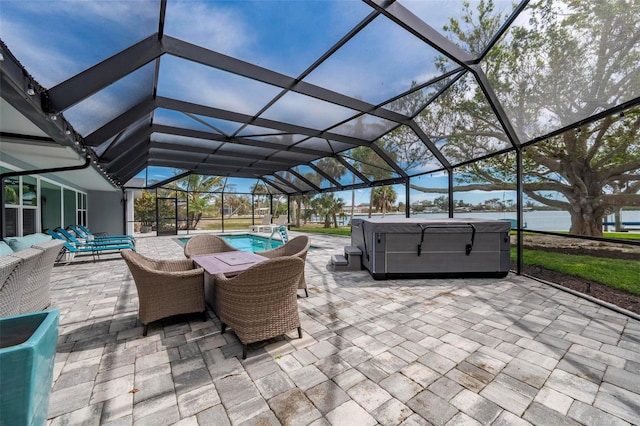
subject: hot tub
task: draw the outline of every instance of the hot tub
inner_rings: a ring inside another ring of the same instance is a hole
[[[510,223],[504,221],[468,218],[430,219],[406,218],[374,218],[370,219],[352,219],[351,245],[362,249],[362,263],[375,280],[398,277],[503,277],[507,275],[510,267]]]

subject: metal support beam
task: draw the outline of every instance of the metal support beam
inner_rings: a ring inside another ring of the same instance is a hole
[[[140,149],[142,150],[132,153],[135,154],[123,160],[119,175],[128,176],[128,179],[124,180],[124,179],[120,181],[124,183],[130,179],[146,167],[148,159],[148,151],[144,149]],[[145,183],[148,177],[146,172],[145,177]]]
[[[404,170],[397,165],[385,152],[374,143],[369,146],[378,156],[394,170],[397,174],[406,179],[408,177]]]
[[[487,44],[482,52],[478,58],[479,62],[483,60],[496,43],[500,40],[506,31],[510,28],[513,23],[517,18],[523,11],[528,4],[530,0],[522,0],[514,10],[508,18],[502,25],[500,29],[494,34],[492,38]]]
[[[123,169],[124,173],[122,175],[118,175],[118,178],[123,186],[125,184],[134,177],[142,170],[146,167],[147,163],[146,155],[142,153],[142,155],[136,158],[130,162],[130,165]]]
[[[321,169],[312,163],[308,163],[307,165],[318,173],[330,182],[340,190],[342,190],[343,186],[337,181]]]
[[[285,75],[190,43],[164,35],[163,42],[166,53],[235,74],[285,89],[289,89],[298,93],[358,111],[401,123],[405,122],[409,117],[381,108],[369,103],[309,83],[303,82]]]
[[[150,114],[156,109],[156,103],[150,96],[139,103],[93,132],[85,138],[86,146],[98,146],[145,117],[150,117]]]
[[[270,215],[273,216],[273,195],[271,194],[269,195],[270,203]]]
[[[276,170],[287,169],[298,163],[257,159],[257,160],[248,159],[238,155],[229,156],[224,154],[217,154],[211,155],[186,151],[163,150],[155,148],[150,153],[150,160],[171,160],[180,161],[184,163],[191,163],[195,165],[217,165],[239,167],[249,167],[262,168],[266,170]],[[241,159],[246,161],[238,160]]]
[[[288,186],[292,188],[297,192],[303,192],[302,190],[291,182],[288,181],[282,177],[275,173],[272,176],[286,184]]]
[[[289,225],[291,217],[291,212],[290,199],[290,195],[288,194],[286,195],[287,203],[287,229],[289,229]]]
[[[264,174],[273,173],[279,169],[276,167],[271,168],[257,167],[238,165],[203,163],[190,161],[178,160],[171,158],[149,158],[148,164],[157,166],[178,168],[183,169],[189,169],[193,174],[197,174],[201,172],[206,172],[207,175],[215,172],[232,173],[236,176],[242,174],[248,177],[255,177]]]
[[[318,186],[309,180],[301,174],[296,172],[295,170],[288,170],[288,172],[295,176],[302,181],[311,187],[314,191],[319,191],[320,189]]]
[[[249,115],[229,111],[168,98],[158,97],[155,102],[159,108],[165,108],[187,113],[200,115],[218,119],[232,121],[238,123],[245,123],[250,122],[256,126],[277,130],[285,133],[305,135],[311,137],[316,137],[351,144],[355,146],[368,146],[370,141],[321,130],[273,120],[261,118],[254,118]]]
[[[453,174],[453,170],[449,171],[448,172],[448,211],[449,209],[448,216],[449,218],[453,218],[454,211],[455,209],[453,196],[454,196],[453,186],[454,184]]]
[[[132,146],[124,153],[113,160],[107,164],[107,170],[113,173],[120,174],[124,171],[126,174],[126,166],[131,163],[131,159],[137,158],[143,153],[148,156],[149,146],[148,140],[143,140]]]
[[[99,157],[101,162],[105,162],[110,163],[116,160],[123,155],[126,155],[130,150],[135,149],[135,147],[142,143],[147,143],[151,134],[151,127],[144,127],[138,129],[130,135],[124,140],[119,141],[116,145],[110,147]]]
[[[198,154],[209,154],[215,157],[220,157],[239,158],[259,161],[262,163],[270,163],[281,166],[285,168],[289,168],[298,165],[300,161],[291,160],[289,161],[280,159],[274,160],[262,155],[222,151],[212,152],[211,148],[190,146],[188,148],[190,152]],[[156,142],[152,141],[150,148],[172,151],[183,153],[185,152],[185,146],[178,143]]]
[[[343,165],[361,180],[367,185],[371,185],[371,181],[363,174],[348,162],[340,155],[337,155],[333,158],[335,158]]]
[[[265,184],[274,188],[278,191],[282,193],[287,193],[285,190],[276,184],[263,177],[258,178],[265,183]]]
[[[476,65],[471,67],[471,71],[474,75],[489,104],[510,141],[513,146],[519,148],[521,145],[519,138],[500,102],[482,68]]]
[[[161,187],[172,182],[186,177],[192,174],[191,172],[186,172],[173,176],[169,178],[162,181],[158,182],[153,185],[147,187],[147,189],[156,189]],[[187,210],[188,208],[188,201],[187,203]]]
[[[179,128],[155,124],[152,127],[152,132],[170,134],[220,142],[270,149],[277,151],[286,151],[295,152],[308,155],[317,156],[326,156],[327,152],[319,150],[304,148],[271,142],[268,142],[246,138],[229,138],[225,136],[203,131]]]
[[[50,113],[57,113],[62,112],[99,91],[133,72],[157,58],[163,53],[163,49],[156,33],[107,59],[55,86],[48,91],[49,105],[44,111]]]
[[[410,127],[426,146],[429,150],[445,169],[450,170],[452,167],[450,163],[444,156],[442,153],[435,145],[426,134],[413,119],[410,124]]]
[[[27,119],[58,144],[75,148],[76,136],[75,132],[67,133],[73,127],[61,116],[43,113],[44,108],[43,101],[47,103],[48,99],[45,89],[30,77],[28,73],[0,39],[0,51],[3,57],[0,68],[0,86],[3,99]],[[27,93],[30,87],[36,92],[33,96]]]
[[[410,178],[407,178],[405,185],[405,217],[408,218],[410,217]]]
[[[159,40],[161,40],[164,34],[164,28],[166,13],[166,0],[161,0],[160,9],[159,22],[159,26],[157,36]]]
[[[523,153],[519,148],[516,152],[516,165],[517,187],[516,195],[517,219],[517,259],[516,272],[519,276],[522,272],[523,258],[523,228],[524,222],[523,211],[523,180],[524,176],[523,171]]]

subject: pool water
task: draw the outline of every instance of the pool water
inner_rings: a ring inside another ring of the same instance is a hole
[[[223,239],[232,246],[240,250],[251,252],[257,252],[271,249],[282,246],[282,241],[273,239],[271,241],[265,237],[248,234],[238,234],[236,235],[219,235],[219,237]],[[180,238],[180,241],[184,244],[190,238]]]
[[[221,235],[220,237],[232,246],[240,250],[254,252],[268,250],[282,246],[282,242],[279,240],[270,239],[265,237],[247,234],[240,234],[238,235]]]

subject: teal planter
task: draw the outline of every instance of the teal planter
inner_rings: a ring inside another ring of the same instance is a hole
[[[0,426],[11,425],[42,425],[46,423],[58,334],[59,310],[51,310],[0,318]]]

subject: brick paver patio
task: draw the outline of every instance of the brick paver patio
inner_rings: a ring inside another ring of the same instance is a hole
[[[333,272],[327,267],[331,255],[340,253],[349,238],[332,236],[312,235],[312,245],[321,247],[309,253],[306,268],[309,298],[299,291],[299,307],[304,335],[299,340],[295,329],[286,337],[250,346],[247,360],[241,361],[242,348],[232,331],[220,335],[220,321],[210,312],[206,323],[196,314],[153,323],[146,338],[137,319],[137,295],[134,283],[119,255],[101,256],[103,260],[95,263],[78,258],[69,265],[54,268],[52,279],[52,307],[60,309],[60,332],[49,411],[49,424],[178,425],[436,425],[517,424],[554,425],[575,424],[608,425],[638,424],[640,420],[640,322],[531,279],[510,274],[505,279],[454,279],[373,281],[367,272]],[[183,258],[182,246],[170,237],[138,238],[138,252],[154,257]]]

